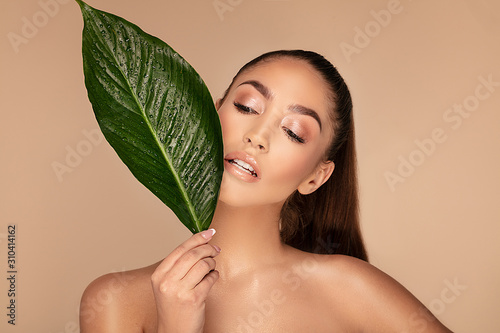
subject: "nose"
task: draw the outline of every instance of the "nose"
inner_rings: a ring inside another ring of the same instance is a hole
[[[255,124],[255,126],[249,129],[245,134],[243,138],[244,143],[254,148],[263,153],[268,152],[269,148],[269,134],[267,129],[261,124]]]
[[[267,150],[266,146],[261,143],[258,143],[258,141],[254,139],[253,141],[250,137],[246,137],[248,138],[245,138],[245,142],[249,144],[254,147],[256,147],[259,151],[263,152],[267,152]]]

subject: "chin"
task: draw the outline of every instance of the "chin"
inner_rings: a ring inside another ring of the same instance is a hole
[[[276,207],[277,205],[282,206],[286,200],[286,198],[282,198],[281,196],[277,198],[271,197],[265,197],[256,193],[252,193],[252,195],[246,195],[242,192],[234,193],[236,192],[231,193],[228,191],[221,191],[218,200],[221,203],[227,206],[235,208],[249,208],[262,209],[265,207]]]
[[[294,189],[286,188],[279,188],[279,186],[267,186],[263,183],[248,183],[235,179],[229,175],[224,174],[221,184],[220,192],[218,200],[225,205],[237,208],[262,207],[274,207],[279,204],[281,207],[286,200],[294,191]]]

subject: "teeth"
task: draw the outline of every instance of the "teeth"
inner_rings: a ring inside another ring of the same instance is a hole
[[[255,172],[253,168],[247,163],[238,159],[234,159],[233,162],[246,169],[252,172]]]
[[[256,176],[256,172],[255,171],[251,166],[251,165],[245,162],[238,159],[234,159],[230,161],[236,165],[248,172],[254,176]]]

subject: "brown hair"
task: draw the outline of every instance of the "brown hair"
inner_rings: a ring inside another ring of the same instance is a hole
[[[296,50],[280,50],[266,53],[252,60],[242,67],[233,79],[222,100],[226,97],[236,78],[243,72],[263,62],[283,58],[290,58],[304,61],[313,67],[323,78],[331,90],[332,111],[331,116],[334,133],[331,143],[325,155],[325,161],[333,161],[335,165],[334,172],[324,184],[311,194],[303,195],[296,191],[289,196],[281,211],[281,236],[284,243],[307,252],[327,254],[342,254],[352,256],[367,261],[367,255],[361,234],[359,220],[359,207],[357,181],[357,166],[351,96],[348,87],[335,67],[321,55],[312,51]]]

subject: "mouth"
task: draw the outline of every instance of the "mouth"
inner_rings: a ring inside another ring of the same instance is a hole
[[[244,172],[246,172],[252,176],[256,178],[258,177],[257,173],[251,165],[239,159],[226,159],[227,162],[237,167],[243,171]]]
[[[261,176],[259,166],[254,157],[242,151],[238,151],[227,154],[225,157],[225,168],[229,173],[243,181],[248,182],[255,182],[259,181]]]

